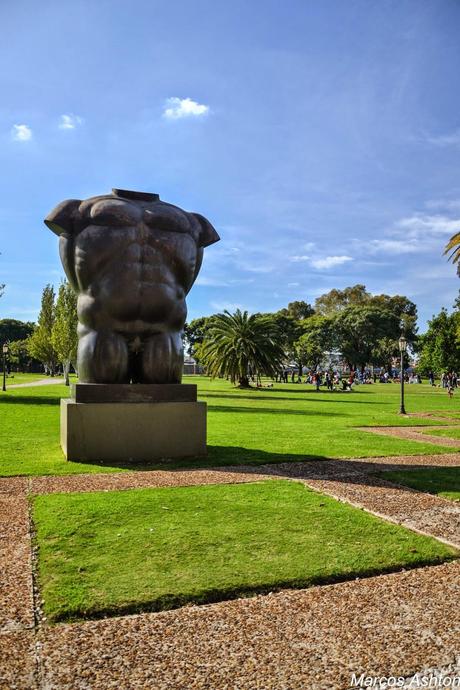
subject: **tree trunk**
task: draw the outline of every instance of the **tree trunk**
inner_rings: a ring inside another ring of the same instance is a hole
[[[70,363],[71,362],[67,361],[63,363],[63,368],[65,380],[65,385],[68,386],[70,385],[69,377]]]
[[[241,376],[239,383],[240,387],[243,388],[248,388],[250,387],[249,380],[248,376],[246,375],[242,377]]]

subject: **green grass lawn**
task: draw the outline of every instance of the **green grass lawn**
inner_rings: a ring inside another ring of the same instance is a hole
[[[208,403],[208,435],[209,453],[207,458],[174,463],[174,467],[293,461],[317,458],[363,457],[450,452],[454,449],[357,431],[354,427],[370,425],[421,425],[433,423],[428,419],[405,419],[399,415],[399,387],[393,384],[360,386],[352,393],[316,392],[312,385],[278,384],[272,388],[240,390],[223,380],[212,381],[204,377],[185,377],[184,382],[199,383],[199,399]],[[59,445],[59,404],[61,396],[68,397],[69,391],[63,384],[15,390],[0,394],[1,431],[0,456],[0,476],[113,471],[122,467],[65,461]],[[449,412],[456,409],[457,399],[449,400],[444,391],[425,385],[407,386],[406,405],[409,412],[424,411]]]
[[[424,434],[445,437],[453,439],[460,439],[460,426],[452,427],[444,429],[426,430],[422,430]],[[459,422],[454,422],[457,424]]]
[[[190,602],[202,603],[275,590],[284,587],[301,587],[441,561],[456,556],[454,549],[315,492],[297,482],[285,480],[241,484],[39,496],[34,499],[33,512],[39,549],[39,575],[46,617],[52,621],[66,620],[139,611],[168,609]]]
[[[456,501],[460,501],[460,468],[456,467],[439,467],[437,468],[423,468],[405,471],[403,470],[383,472],[378,474],[384,479],[424,492],[435,494]]]

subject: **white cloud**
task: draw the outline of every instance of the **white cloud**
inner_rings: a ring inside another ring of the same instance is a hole
[[[455,219],[442,215],[435,215],[414,214],[414,215],[400,220],[397,224],[397,227],[409,233],[410,237],[414,238],[418,237],[422,238],[428,235],[437,235],[444,234],[451,235],[460,231],[460,219]]]
[[[450,133],[436,136],[427,136],[427,141],[432,144],[438,146],[460,146],[460,128]]]
[[[77,115],[71,114],[63,114],[60,119],[59,126],[58,124],[59,129],[68,130],[76,129],[75,128],[83,123],[83,118]]]
[[[310,256],[308,255],[296,255],[289,257],[289,259],[292,262],[297,262],[295,263],[301,262],[305,262],[310,260]]]
[[[167,119],[178,119],[186,117],[197,117],[206,116],[210,111],[209,106],[197,102],[189,98],[181,99],[177,97],[172,97],[167,99],[163,113],[163,117]]]
[[[379,252],[400,254],[403,253],[411,253],[420,251],[420,245],[412,240],[385,239],[381,240],[376,239],[371,241],[367,247],[371,249],[372,253],[379,253]]]
[[[32,130],[28,125],[24,124],[14,124],[11,133],[13,140],[18,141],[28,141],[32,139]]]
[[[320,259],[316,259],[311,261],[311,265],[315,268],[319,270],[326,269],[341,265],[353,260],[352,257],[345,255],[341,255],[339,256],[330,256]]]
[[[300,286],[300,283],[298,282],[292,282],[287,284],[288,287],[296,287]]]
[[[242,305],[237,303],[223,302],[211,302],[210,306],[214,309],[219,312],[229,311],[231,313],[236,311],[237,309],[244,310]]]
[[[367,242],[366,249],[372,254],[389,254],[396,255],[400,254],[421,253],[431,251],[438,253],[442,250],[442,246],[449,237],[460,231],[460,218],[454,218],[441,214],[431,215],[420,213],[414,213],[413,215],[400,219],[391,227],[386,230],[382,239],[374,239]]]

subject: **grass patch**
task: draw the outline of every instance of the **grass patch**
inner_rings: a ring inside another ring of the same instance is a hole
[[[440,467],[436,468],[429,468],[404,471],[404,470],[380,472],[379,476],[390,481],[424,492],[438,495],[456,501],[460,501],[460,467]]]
[[[272,389],[239,390],[222,380],[211,381],[204,377],[185,377],[184,382],[198,384],[198,398],[208,403],[208,434],[209,456],[205,459],[172,462],[168,467],[190,467],[235,464],[255,464],[316,459],[385,456],[404,454],[433,454],[451,452],[455,449],[358,431],[355,427],[381,425],[425,425],[433,422],[428,419],[403,419],[399,414],[399,387],[391,384],[358,387],[351,393],[316,391],[312,385],[278,384]],[[59,405],[61,397],[68,397],[70,390],[61,384],[0,392],[0,412],[2,423],[2,440],[0,446],[0,476],[75,473],[113,471],[133,468],[126,464],[65,462],[59,443]],[[406,405],[408,411],[449,411],[452,402],[442,390],[425,385],[407,386]]]
[[[444,429],[426,430],[422,430],[422,433],[430,435],[449,438],[454,439],[460,439],[460,426],[456,427],[451,427]]]
[[[33,512],[39,549],[39,576],[48,620],[58,621],[142,611],[170,609],[190,602],[204,603],[290,587],[301,587],[425,564],[436,563],[454,556],[456,551],[436,541],[383,521],[362,511],[310,490],[300,483],[284,480],[275,480],[258,483],[39,496],[34,499]]]

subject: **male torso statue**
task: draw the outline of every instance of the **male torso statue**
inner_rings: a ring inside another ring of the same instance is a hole
[[[219,240],[217,232],[205,218],[160,201],[158,195],[114,189],[113,193],[84,200],[67,200],[58,205],[45,220],[46,225],[60,237],[60,255],[68,280],[78,294],[78,368],[79,380],[84,383],[180,383],[182,374],[183,356],[181,333],[187,315],[185,298],[196,278],[203,258],[203,248]]]

